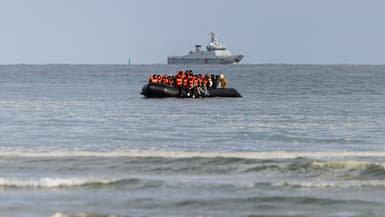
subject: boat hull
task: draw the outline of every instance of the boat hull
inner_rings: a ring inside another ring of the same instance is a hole
[[[199,58],[195,57],[181,56],[174,56],[168,57],[168,64],[234,64],[238,63],[242,60],[243,56],[244,55],[232,55],[234,56],[219,57]]]
[[[189,94],[185,91],[180,88],[175,87],[163,84],[151,83],[149,83],[143,86],[141,94],[148,98],[156,98],[173,97],[188,98],[193,96],[194,94],[193,93]],[[216,88],[218,89],[209,90],[209,94],[206,96],[202,96],[205,97],[242,97],[238,91],[236,89],[232,88]]]

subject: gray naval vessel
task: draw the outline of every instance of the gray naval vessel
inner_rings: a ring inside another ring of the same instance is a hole
[[[185,56],[168,56],[168,64],[234,64],[239,63],[242,59],[244,55],[232,55],[229,50],[225,47],[218,41],[215,33],[209,33],[211,39],[210,43],[207,47],[206,46],[207,50],[201,50],[201,45],[195,45],[195,50],[191,51]]]

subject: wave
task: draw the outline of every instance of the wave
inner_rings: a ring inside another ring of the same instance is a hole
[[[385,179],[385,164],[382,162],[353,161],[336,161],[320,162],[316,161],[311,163],[310,168],[317,171],[325,171],[330,174],[334,175],[334,176],[344,180],[352,180],[356,179],[363,180],[381,180]]]
[[[379,162],[343,160],[335,161],[324,161],[305,158],[285,159],[270,159],[266,160],[256,159],[228,158],[216,157],[214,158],[199,158],[177,159],[152,159],[150,165],[148,159],[138,160],[136,164],[144,164],[148,170],[143,170],[139,171],[161,174],[169,173],[183,175],[183,174],[210,175],[239,175],[243,174],[258,175],[268,174],[274,177],[279,177],[283,174],[292,177],[299,177],[306,178],[317,177],[321,179],[329,179],[332,177],[338,180],[381,180],[385,179],[385,162]]]
[[[363,180],[357,181],[358,180],[352,181],[328,181],[324,180],[326,181],[288,181],[273,183],[270,185],[275,186],[284,186],[298,188],[345,188],[343,189],[352,188],[385,188],[385,181],[383,180],[367,180],[361,181]]]
[[[70,214],[59,212],[57,212],[50,216],[51,217],[119,217],[115,215],[101,214],[84,213],[73,214]]]
[[[244,177],[248,179],[255,178],[274,186],[307,187],[321,188],[330,187],[342,188],[349,187],[385,187],[385,160],[379,156],[385,155],[381,152],[317,152],[313,153],[305,152],[185,152],[169,151],[137,150],[106,152],[65,151],[48,151],[44,152],[7,150],[0,153],[7,165],[0,165],[0,172],[5,172],[6,177],[0,177],[0,188],[56,188],[100,186],[125,186],[134,184],[134,188],[158,187],[170,184],[168,179],[159,179],[159,177],[173,177],[177,176],[190,177],[219,177],[218,185],[227,183],[220,181],[221,177]],[[54,177],[32,178],[14,178],[13,174],[25,173],[26,169],[26,165],[31,174],[50,174]],[[82,177],[85,170],[97,177]],[[253,186],[254,180],[247,180],[253,187],[258,187],[258,182]],[[230,184],[236,186],[240,181],[235,180]],[[110,177],[106,176],[105,171],[109,171]]]
[[[139,179],[133,178],[57,178],[45,177],[43,178],[30,179],[14,178],[0,178],[0,187],[3,188],[62,188],[84,186],[102,186],[106,185],[129,184],[136,184],[144,181]]]
[[[231,175],[232,179],[227,179],[228,176],[212,176],[212,169],[199,169],[200,171],[205,170],[210,170],[209,176],[206,177],[205,186],[208,184],[213,188],[252,188],[281,187],[304,188],[355,188],[360,187],[381,188],[385,188],[385,166],[365,162],[294,162],[290,163],[286,162],[282,163],[272,162],[261,162],[261,164],[256,166],[253,163],[252,167],[258,167],[258,169],[244,171],[239,173],[249,173],[242,176],[235,176],[226,172],[226,175]],[[52,177],[30,178],[0,178],[0,189],[12,189],[27,188],[40,189],[73,188],[79,187],[86,188],[93,188],[118,187],[134,189],[150,189],[164,187],[176,188],[188,185],[195,186],[199,186],[199,179],[189,174],[200,175],[197,177],[203,177],[196,171],[189,171],[186,173],[178,173],[178,176],[183,176],[183,183],[180,183],[170,176],[165,176],[162,178],[157,175],[142,175],[130,177],[64,177],[60,178]],[[230,170],[240,166],[236,162],[234,168],[228,167]],[[219,170],[224,173],[227,168],[220,168]],[[268,174],[269,179],[263,177]],[[191,168],[196,168],[196,165]]]
[[[70,165],[71,174],[79,174],[71,177],[60,177],[66,167],[65,163],[59,162],[60,168],[55,167],[52,173],[59,173],[57,177],[21,178],[17,177],[5,178],[0,176],[0,188],[40,188],[103,187],[113,186],[117,187],[128,186],[135,189],[156,188],[166,186],[180,186],[172,177],[183,177],[194,185],[197,179],[193,177],[205,177],[214,180],[213,185],[217,187],[229,185],[235,187],[243,187],[246,182],[246,187],[257,187],[262,185],[272,186],[311,187],[385,187],[385,165],[382,163],[362,161],[316,161],[309,159],[273,160],[263,160],[228,158],[210,158],[172,159],[147,158],[131,160],[122,159],[113,167],[105,168],[104,161],[100,165],[102,169],[94,167],[99,175],[108,170],[129,171],[125,174],[118,175],[111,171],[111,176],[85,177],[81,175],[86,167],[90,171],[86,161],[82,161],[78,172]],[[231,182],[226,181],[229,176]],[[254,183],[255,179],[260,180]],[[94,164],[93,160],[89,163]]]
[[[338,151],[316,152],[299,152],[283,151],[261,152],[205,152],[183,151],[144,150],[117,150],[108,152],[102,151],[89,151],[55,150],[44,150],[12,149],[1,148],[0,151],[0,157],[150,157],[173,158],[212,158],[216,157],[231,158],[254,159],[282,159],[305,158],[320,159],[343,158],[361,158],[365,157],[370,158],[378,158],[385,157],[385,152],[377,151]]]
[[[15,162],[14,169],[23,169],[26,163],[37,171],[43,164],[45,169],[49,169],[53,172],[59,171],[76,172],[91,168],[102,171],[106,169],[118,169],[121,171],[131,171],[137,174],[214,174],[234,174],[268,172],[273,173],[286,173],[295,175],[310,176],[320,176],[327,175],[344,179],[385,179],[385,162],[381,156],[385,156],[385,152],[280,152],[188,152],[145,150],[130,150],[124,151],[102,152],[70,151],[38,151],[4,150],[0,152],[0,157],[8,157],[17,159],[8,162]],[[38,186],[45,180],[40,180],[37,182],[20,182],[19,185],[24,184],[28,186]],[[78,180],[74,179],[69,181],[69,185],[81,185],[85,180]],[[0,185],[10,185],[8,181],[0,178]],[[51,163],[52,168],[47,166],[47,160],[53,160],[55,164]],[[101,183],[115,181],[117,180],[105,179],[107,180],[100,180]],[[55,183],[56,179],[50,179],[48,183]],[[58,182],[64,186],[68,184],[64,183]],[[76,161],[76,167],[72,164]],[[94,180],[86,180],[87,183]],[[11,163],[7,167],[12,167]]]

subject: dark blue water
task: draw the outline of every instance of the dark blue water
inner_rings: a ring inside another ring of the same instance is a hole
[[[141,65],[10,65],[0,67],[0,200],[0,216],[120,216],[382,216],[385,201],[385,145],[385,66],[345,65],[205,65],[197,66]],[[237,88],[243,98],[177,99],[145,99],[139,93],[151,73],[173,73],[181,69],[191,69],[197,73],[225,74],[231,87]]]

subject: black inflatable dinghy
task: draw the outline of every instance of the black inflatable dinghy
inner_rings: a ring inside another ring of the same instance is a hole
[[[141,94],[148,98],[176,97],[185,98],[198,97],[196,92],[195,94],[194,91],[187,91],[183,88],[179,88],[172,86],[163,84],[155,83],[149,83],[143,86]],[[232,88],[215,88],[217,89],[208,90],[208,94],[199,97],[242,97],[240,94],[236,89]]]

